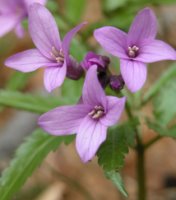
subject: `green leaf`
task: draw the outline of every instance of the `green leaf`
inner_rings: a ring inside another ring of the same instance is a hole
[[[125,197],[128,197],[128,194],[124,186],[124,185],[123,181],[119,173],[113,170],[111,171],[109,171],[105,173],[107,178],[111,180],[114,184]]]
[[[176,64],[174,64],[170,66],[168,70],[167,70],[161,75],[160,79],[155,82],[157,83],[154,83],[146,93],[143,98],[142,105],[146,104],[149,100],[153,98],[163,87],[163,85],[167,83],[169,80],[176,76]]]
[[[171,127],[170,128],[164,127],[160,124],[156,122],[150,121],[152,120],[147,119],[147,121],[146,121],[149,128],[153,130],[157,133],[162,136],[176,138],[176,125],[174,125]]]
[[[61,89],[61,95],[56,97],[51,95],[46,96],[42,96],[26,93],[17,92],[17,91],[0,90],[0,105],[3,106],[7,106],[32,112],[37,113],[43,113],[56,107],[59,106],[67,104],[76,104],[81,96],[83,82],[83,78],[77,81],[67,79],[64,83]]]
[[[134,128],[134,124],[132,123],[125,123],[125,124],[118,126],[114,128],[109,129],[106,141],[103,143],[98,151],[97,156],[98,154],[98,161],[99,165],[101,165],[105,171],[117,170],[118,171],[123,167],[124,163],[125,154],[127,154],[129,146],[133,146],[134,144],[134,137],[135,133]]]
[[[176,118],[176,108],[175,104],[176,96],[176,78],[172,78],[174,79],[170,79],[166,84],[162,85],[162,87],[158,95],[155,97],[153,102],[154,106],[154,113],[156,121],[163,126],[167,126],[172,120]],[[176,65],[175,66],[176,68]]]
[[[11,162],[9,167],[4,171],[0,180],[0,194],[1,200],[8,200],[12,199],[13,195],[17,192],[27,179],[28,177],[32,175],[33,171],[37,168],[48,154],[50,152],[56,150],[59,146],[60,144],[64,142],[68,144],[73,140],[74,136],[63,136],[57,137],[51,136],[47,134],[40,129],[39,129],[35,131],[34,131],[32,135],[27,138],[26,142],[21,145],[18,149],[15,157]]]
[[[74,23],[76,23],[80,22],[80,20],[84,11],[86,2],[86,0],[65,0],[65,14],[70,21]]]
[[[38,96],[30,94],[26,94],[15,91],[12,91],[0,90],[0,105],[4,106],[8,106],[11,107],[28,111],[36,113],[42,113],[46,112],[51,109],[63,104],[64,104],[65,101],[60,97],[48,96]]]

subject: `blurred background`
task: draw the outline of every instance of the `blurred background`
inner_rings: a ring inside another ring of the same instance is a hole
[[[71,48],[71,53],[77,60],[81,61],[87,51],[95,51],[104,55],[107,54],[98,45],[93,37],[93,30],[104,25],[113,25],[127,32],[134,17],[139,10],[145,7],[151,7],[157,16],[158,20],[158,37],[176,48],[176,0],[48,0],[47,7],[53,14],[58,24],[61,35],[63,35],[69,30],[82,21],[89,21],[88,25],[78,34],[77,38],[73,40]],[[28,180],[20,192],[12,200],[111,200],[122,200],[123,198],[112,183],[106,179],[101,168],[98,166],[96,157],[92,162],[86,164],[82,164],[75,150],[74,143],[67,146],[63,145],[55,152],[49,154],[42,164]],[[176,200],[176,142],[172,139],[166,138],[161,140],[154,145],[147,151],[146,156],[147,186],[149,200]],[[13,54],[34,47],[27,30],[27,21],[23,21],[26,28],[25,38],[20,39],[12,32],[0,39],[0,89],[7,89],[13,91],[19,91],[33,93],[39,93],[43,95],[47,95],[43,85],[43,71],[39,70],[33,73],[29,73],[23,74],[7,68],[3,64],[6,58]],[[32,132],[36,128],[38,115],[29,112],[21,111],[6,107],[1,105],[1,98],[3,99],[3,93],[0,93],[0,170],[2,171],[8,164],[18,146],[23,142],[24,138]],[[122,173],[129,196],[129,200],[136,200],[136,194],[135,153],[131,149],[126,159],[125,166]],[[147,82],[144,88],[144,93],[150,86],[171,63],[171,62],[152,63],[148,68],[149,74]],[[147,141],[156,134],[143,125],[144,140]],[[111,66],[114,73],[118,73],[118,60],[112,58]],[[144,112],[147,116],[151,115],[152,109],[152,105],[148,105],[144,108]],[[60,93],[56,90],[52,95]],[[64,86],[66,91],[68,87]]]

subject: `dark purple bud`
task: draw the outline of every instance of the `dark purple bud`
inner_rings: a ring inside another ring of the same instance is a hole
[[[78,80],[83,74],[83,70],[80,64],[71,56],[69,56],[69,59],[67,61],[67,77],[74,80]]]
[[[82,68],[86,70],[87,70],[93,65],[97,65],[98,67],[98,71],[103,71],[101,70],[105,71],[107,68],[110,62],[110,59],[108,57],[99,55],[94,53],[95,52],[88,52],[85,57],[83,61],[81,63]]]
[[[110,82],[109,82],[111,89],[116,90],[114,91],[118,91],[122,90],[125,84],[125,83],[121,75],[112,75],[110,78]]]
[[[103,88],[105,88],[109,83],[109,77],[106,71],[101,71],[99,72],[98,73],[98,77],[99,81]]]

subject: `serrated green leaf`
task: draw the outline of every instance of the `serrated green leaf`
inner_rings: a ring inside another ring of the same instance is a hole
[[[111,180],[121,193],[126,197],[128,197],[128,194],[126,190],[122,179],[119,173],[113,170],[111,171],[109,171],[105,173],[106,177]]]
[[[169,128],[165,127],[164,127],[160,124],[156,122],[151,121],[147,119],[147,121],[146,121],[149,128],[153,130],[157,133],[162,136],[176,138],[176,125],[173,126]]]
[[[121,169],[123,167],[124,163],[125,154],[127,154],[129,146],[134,144],[134,137],[135,133],[134,128],[134,126],[135,125],[126,123],[120,126],[118,126],[114,128],[109,129],[106,141],[103,143],[98,151],[97,155],[98,157],[98,161],[99,165],[101,165],[105,171],[117,170],[117,171]]]
[[[64,142],[68,144],[69,143],[74,139],[74,136],[65,136],[55,137],[47,134],[40,129],[39,129],[35,131],[34,131],[32,135],[27,138],[26,142],[21,145],[17,150],[15,158],[11,161],[10,165],[3,173],[1,178],[0,179],[0,199],[3,200],[8,200],[12,199],[13,195],[17,192],[27,179],[33,172],[41,163],[46,156],[47,156],[49,152],[56,150],[59,146],[60,144]]]
[[[85,6],[86,2],[86,0],[65,0],[65,14],[70,21],[74,23],[78,23],[79,22],[84,11]]]
[[[51,109],[64,104],[65,101],[60,97],[49,96],[45,96],[45,97],[24,93],[19,92],[15,91],[0,90],[0,105],[5,106],[11,107],[28,111],[36,113],[42,113],[46,112]]]
[[[165,85],[163,85],[158,95],[155,97],[153,102],[154,106],[154,113],[156,121],[163,126],[167,126],[171,120],[175,119],[176,117],[176,108],[175,104],[176,94],[176,78],[172,78],[174,79],[170,79]]]

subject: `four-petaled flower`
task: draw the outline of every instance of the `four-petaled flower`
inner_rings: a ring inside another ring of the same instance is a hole
[[[92,159],[92,158],[96,153],[100,145],[105,141],[107,133],[107,128],[117,123],[124,109],[125,97],[121,98],[110,96],[106,96],[98,80],[97,75],[97,65],[93,65],[87,72],[83,88],[82,100],[82,104],[78,104],[73,106],[64,106],[56,108],[42,115],[39,119],[38,124],[46,131],[53,135],[66,135],[70,134],[77,133],[76,138],[76,148],[83,162],[86,162]]]
[[[157,31],[157,25],[156,18],[153,12],[149,8],[145,8],[137,14],[129,30],[128,34],[114,27],[107,26],[95,30],[94,35],[96,39],[106,51],[110,53],[115,56],[120,58],[120,70],[126,85],[131,92],[136,92],[142,87],[146,80],[147,72],[146,64],[144,63],[149,63],[158,61],[163,60],[176,60],[176,53],[174,49],[165,43],[159,40],[156,40],[155,38]]]
[[[21,23],[28,15],[28,8],[32,3],[37,2],[43,5],[45,4],[47,0],[0,0],[0,37],[4,36],[5,34],[14,29],[18,37],[22,37],[24,33],[23,27],[22,27]]]
[[[82,27],[86,23],[83,23],[77,26],[69,32],[67,33],[62,42],[61,41],[57,25],[51,13],[42,5],[37,3],[33,3],[29,8],[29,31],[33,41],[37,49],[30,49],[12,56],[6,60],[5,65],[14,69],[24,72],[30,72],[42,67],[45,67],[44,78],[44,84],[47,90],[50,92],[54,89],[62,84],[65,78],[67,71],[67,63],[69,59],[69,46],[72,38]]]

